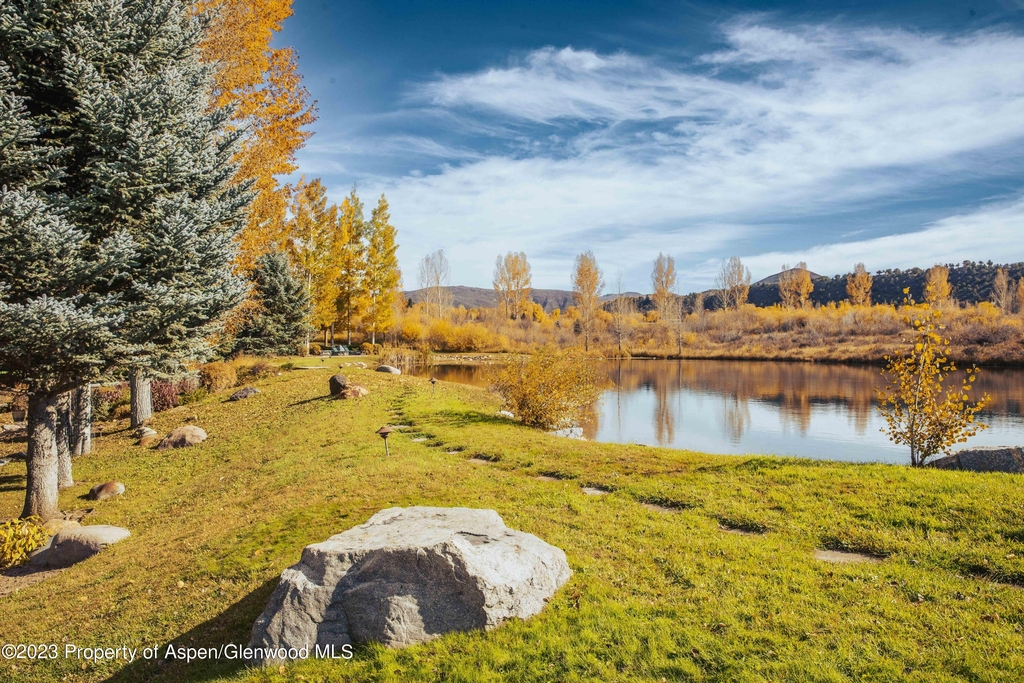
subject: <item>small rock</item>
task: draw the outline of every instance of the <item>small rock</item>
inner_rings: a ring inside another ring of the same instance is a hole
[[[138,445],[145,447],[149,447],[155,444],[159,443],[160,439],[159,435],[154,434],[145,436],[139,439]]]
[[[507,410],[500,410],[497,414],[498,416],[507,418],[511,419],[515,419],[515,415],[511,412]]]
[[[11,462],[11,458],[0,458],[0,467],[2,467],[10,463]]]
[[[200,427],[193,425],[186,425],[177,428],[170,432],[159,444],[156,449],[161,450],[188,447],[200,444],[207,439],[207,433]]]
[[[337,373],[329,379],[329,386],[330,394],[335,396],[341,394],[348,386],[348,379],[342,373]]]
[[[31,565],[54,568],[67,567],[93,556],[109,546],[130,536],[130,532],[126,529],[108,525],[91,525],[68,528],[61,531],[52,538],[48,547],[33,556],[30,561]]]
[[[115,481],[110,481],[105,483],[94,486],[90,491],[89,497],[94,500],[106,500],[121,495],[125,492],[125,487],[122,483]]]
[[[358,385],[350,385],[339,394],[340,398],[345,399],[350,399],[357,398],[368,395],[369,391],[365,387]]]
[[[377,373],[378,372],[388,373],[392,374],[399,375],[401,374],[401,370],[393,366],[387,365],[381,365],[376,368]]]
[[[228,399],[230,401],[237,401],[249,398],[262,392],[254,387],[245,387],[233,393]]]
[[[5,432],[17,432],[26,430],[27,426],[24,424],[10,423],[12,424],[4,424],[1,429]]]
[[[143,438],[147,436],[153,436],[158,435],[156,431],[148,426],[142,425],[135,429],[134,433],[135,437],[139,439]]]

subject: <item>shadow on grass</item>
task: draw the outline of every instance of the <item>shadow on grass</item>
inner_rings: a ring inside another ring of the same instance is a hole
[[[335,400],[337,397],[330,395],[315,397],[308,399],[289,404],[288,407],[294,407],[308,404],[316,402],[323,401]]]
[[[0,492],[7,492],[24,490],[26,485],[26,479],[25,475],[9,475],[5,476],[0,476]]]
[[[173,644],[176,648],[215,648],[223,645],[236,644],[240,650],[248,644],[253,624],[265,607],[279,579],[275,577],[269,580],[218,615],[171,640],[160,644],[156,661],[136,660],[107,679],[108,683],[134,683],[138,681],[189,681],[200,682],[233,675],[247,666],[245,660],[215,659],[198,659],[188,662],[184,660],[164,659],[169,645]]]

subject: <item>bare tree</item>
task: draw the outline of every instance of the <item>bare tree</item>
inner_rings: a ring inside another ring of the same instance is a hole
[[[572,276],[574,297],[580,316],[579,320],[585,342],[585,350],[589,350],[589,344],[593,331],[604,283],[601,272],[597,264],[596,258],[591,250],[576,257]]]
[[[616,337],[619,356],[622,356],[624,342],[628,342],[631,338],[634,330],[633,317],[636,311],[636,306],[633,299],[624,295],[623,275],[619,270],[616,280],[616,297],[610,305],[613,321],[613,331]]]
[[[722,309],[737,308],[746,302],[749,291],[751,277],[749,269],[744,267],[739,257],[733,256],[727,261],[723,263],[715,282],[716,294]]]
[[[996,274],[993,291],[993,301],[1000,309],[1003,313],[1011,313],[1013,309],[1013,292],[1011,288],[1011,283],[1004,268],[998,268]]]
[[[655,307],[659,314],[660,319],[667,320],[675,297],[675,289],[677,276],[673,257],[660,254],[655,262],[651,277]]]
[[[494,289],[498,295],[499,307],[504,308],[505,315],[516,320],[526,311],[526,305],[530,300],[532,276],[530,266],[524,252],[509,252],[503,257],[499,255],[496,260],[493,282]]]
[[[451,283],[451,276],[450,265],[442,249],[426,256],[420,262],[418,277],[419,286],[423,291],[424,297],[427,304],[427,313],[437,318],[443,318],[451,306],[452,298],[450,287]]]

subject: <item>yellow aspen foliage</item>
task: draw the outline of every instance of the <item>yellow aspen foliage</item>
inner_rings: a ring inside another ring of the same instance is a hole
[[[368,225],[366,263],[362,292],[364,315],[364,328],[368,328],[371,336],[371,343],[375,344],[378,333],[382,334],[390,329],[395,320],[394,305],[401,276],[396,257],[397,245],[395,241],[396,231],[390,220],[389,206],[383,193],[377,205],[373,210]]]
[[[659,253],[654,265],[651,276],[653,291],[652,298],[660,320],[669,320],[672,316],[672,307],[676,299],[675,290],[677,279],[677,274],[673,257]]]
[[[280,185],[276,177],[296,171],[295,155],[312,133],[303,129],[316,120],[315,103],[311,104],[297,67],[297,56],[291,48],[271,48],[271,40],[292,13],[292,0],[199,0],[196,11],[212,13],[213,21],[201,46],[204,59],[216,65],[214,77],[214,102],[216,106],[235,105],[234,122],[249,129],[236,158],[238,180],[253,180],[257,195],[250,207],[248,223],[239,236],[238,267],[245,272],[251,271],[260,256],[275,248],[282,248],[286,241],[286,210],[289,199],[289,189]]]
[[[871,275],[867,272],[863,263],[857,263],[853,272],[847,276],[847,281],[846,290],[851,304],[855,306],[870,306],[871,300],[871,290],[873,279]]]
[[[362,282],[366,266],[366,248],[365,241],[366,225],[363,205],[357,194],[356,188],[354,185],[349,196],[343,200],[338,213],[338,271],[336,308],[338,320],[345,327],[347,338],[346,344],[351,344],[351,333],[353,325],[358,321]]]
[[[911,338],[905,345],[886,358],[887,365],[883,374],[888,380],[886,387],[876,389],[880,411],[886,422],[883,429],[894,443],[909,446],[912,467],[922,466],[935,455],[949,452],[952,446],[965,441],[988,426],[975,421],[975,417],[990,400],[987,394],[974,403],[970,402],[969,393],[979,371],[973,366],[962,381],[945,386],[946,377],[956,369],[945,356],[949,341],[941,336],[940,313],[930,303],[916,304],[905,288],[904,310],[906,315],[903,321],[911,327]]]
[[[799,262],[795,268],[791,269],[784,263],[778,282],[780,298],[784,307],[789,308],[801,308],[807,305],[810,295],[813,291],[813,283],[805,262]]]
[[[584,357],[545,346],[533,354],[509,356],[492,378],[492,388],[502,397],[503,405],[525,424],[547,430],[576,427],[586,420],[589,411],[600,395],[594,366]]]
[[[307,183],[303,176],[296,188],[291,208],[292,217],[288,223],[288,251],[294,269],[306,285],[310,298],[310,325],[315,329],[322,329],[331,325],[336,317],[335,303],[337,298],[338,264],[334,257],[337,222],[337,206],[327,206],[326,190],[319,178]]]
[[[590,341],[596,328],[597,314],[600,308],[600,299],[604,285],[604,281],[595,257],[592,251],[588,251],[576,257],[572,274],[573,292],[584,341],[585,350],[589,350]]]
[[[951,288],[948,280],[949,270],[944,266],[936,265],[926,271],[925,296],[926,302],[934,306],[948,302],[951,296]]]
[[[532,274],[530,265],[524,252],[509,252],[503,257],[498,255],[493,275],[493,286],[506,316],[512,319],[519,319],[526,311],[532,289]]]
[[[1015,310],[1019,313],[1024,313],[1024,276],[1018,279],[1015,296]]]

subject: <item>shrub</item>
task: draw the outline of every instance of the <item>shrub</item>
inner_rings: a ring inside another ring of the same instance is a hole
[[[599,393],[594,367],[587,359],[579,355],[561,352],[546,347],[531,356],[510,356],[492,380],[492,386],[503,399],[504,407],[512,412],[525,424],[549,430],[578,426],[584,419],[589,408],[597,401]]]
[[[120,383],[110,386],[103,386],[95,389],[92,398],[93,402],[92,409],[94,419],[102,421],[114,417],[117,409],[129,405],[130,395],[127,383]]]
[[[314,356],[319,356],[322,352],[322,348],[320,344],[316,343],[310,343],[309,346],[309,355]]]
[[[374,344],[367,342],[365,342],[360,345],[360,351],[365,355],[376,355],[380,353],[382,346],[378,344]]]
[[[289,371],[293,370],[296,366],[295,366],[294,362],[289,361],[279,366],[279,369],[283,371]]]
[[[200,386],[196,386],[191,388],[183,390],[179,395],[179,401],[181,405],[185,405],[201,401],[209,395],[209,391],[204,387]]]
[[[246,365],[242,365],[237,368],[237,378],[239,382],[244,382],[258,380],[270,376],[276,369],[276,367],[264,359],[260,359],[250,364]]]
[[[30,518],[12,520],[0,526],[0,571],[19,564],[27,560],[29,553],[44,545],[48,536],[42,525],[42,521],[37,517],[28,517]]]
[[[156,380],[151,383],[152,405],[154,412],[160,412],[170,409],[179,405],[179,389],[176,382],[164,380]]]
[[[235,386],[237,383],[237,375],[234,367],[226,362],[217,362],[207,363],[200,368],[200,380],[201,386],[205,388],[211,393],[216,393]]]

